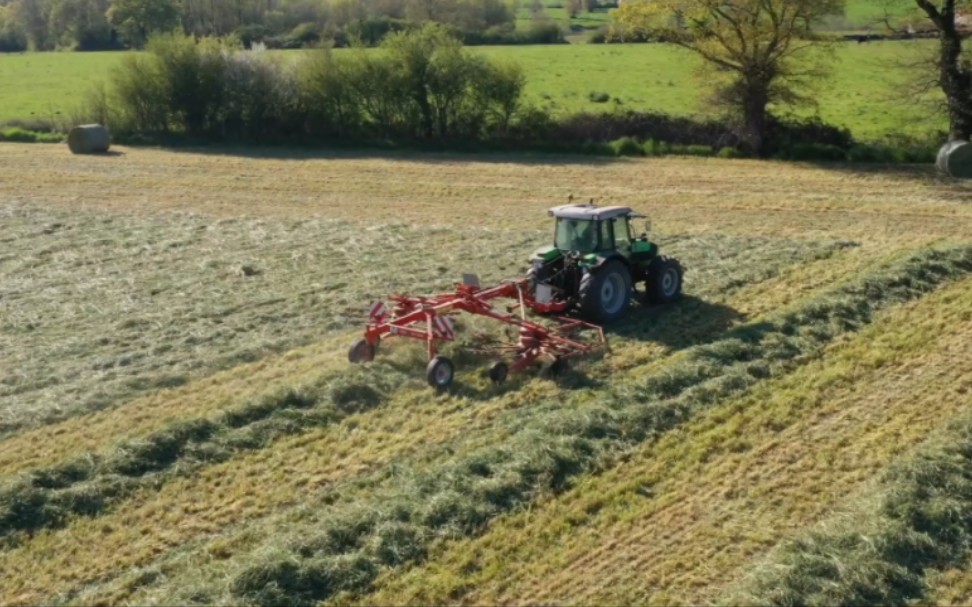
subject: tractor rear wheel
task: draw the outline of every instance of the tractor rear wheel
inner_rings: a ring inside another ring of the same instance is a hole
[[[648,276],[646,282],[646,290],[650,303],[669,303],[678,299],[681,295],[683,270],[678,261],[670,257],[663,256],[655,259],[648,268]]]
[[[630,273],[626,265],[617,259],[613,259],[606,262],[595,270],[586,272],[581,280],[578,292],[581,313],[587,319],[600,323],[608,323],[620,319],[627,311],[630,301],[632,288]]]
[[[428,363],[426,376],[428,383],[433,387],[440,389],[447,389],[451,384],[454,377],[454,366],[449,358],[442,356],[436,356]]]

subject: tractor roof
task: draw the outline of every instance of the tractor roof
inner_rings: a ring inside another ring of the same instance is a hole
[[[600,220],[609,219],[621,216],[641,216],[633,212],[630,207],[614,206],[599,207],[589,204],[574,204],[555,207],[548,210],[549,215],[560,218],[591,220]]]

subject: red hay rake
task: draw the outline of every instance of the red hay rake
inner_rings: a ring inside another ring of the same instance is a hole
[[[390,311],[383,302],[372,302],[369,312],[369,320],[363,337],[353,344],[349,353],[349,362],[360,363],[373,360],[380,342],[388,336],[406,337],[426,341],[428,355],[427,380],[434,388],[447,388],[452,382],[455,370],[451,360],[438,354],[438,343],[456,340],[456,330],[452,317],[461,312],[488,317],[517,328],[518,338],[514,343],[500,344],[496,349],[505,360],[496,361],[490,368],[490,378],[497,383],[504,381],[509,373],[521,371],[542,358],[551,362],[551,372],[558,373],[565,369],[569,358],[587,354],[607,345],[602,327],[581,320],[559,316],[550,316],[546,325],[526,319],[526,310],[544,314],[565,313],[566,304],[539,302],[531,295],[526,278],[502,283],[490,288],[479,288],[477,277],[468,275],[457,285],[455,292],[416,297],[401,295],[392,296],[393,307]],[[502,313],[493,306],[497,299],[513,300]]]

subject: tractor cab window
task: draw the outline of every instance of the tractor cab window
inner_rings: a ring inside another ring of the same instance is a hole
[[[613,244],[614,240],[612,234],[612,230],[611,221],[607,220],[603,220],[599,222],[600,238],[598,250],[605,251],[613,250]]]
[[[562,218],[558,218],[556,223],[555,240],[555,246],[562,251],[575,251],[587,253],[595,251],[597,247],[597,236],[595,223],[590,220]]]
[[[631,237],[628,217],[618,217],[613,220],[614,226],[614,248],[626,256],[630,252],[632,239]]]

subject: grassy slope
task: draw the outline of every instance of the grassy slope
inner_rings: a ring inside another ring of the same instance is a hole
[[[671,434],[605,474],[542,506],[507,518],[481,538],[449,546],[427,564],[395,579],[384,580],[380,593],[362,598],[363,605],[392,602],[481,604],[515,602],[540,603],[653,603],[698,604],[716,601],[754,558],[825,513],[851,505],[856,490],[884,468],[885,462],[923,440],[928,432],[964,410],[959,391],[972,381],[971,318],[972,282],[967,280],[889,314],[852,339],[834,346],[823,358],[782,379],[771,381],[746,396],[727,402],[684,429]]]
[[[95,216],[177,230],[191,220],[218,226],[220,217],[239,216],[235,242],[259,227],[269,234],[304,221],[317,230],[331,221],[346,222],[351,233],[376,230],[397,243],[396,265],[354,262],[345,272],[428,290],[466,269],[493,277],[515,274],[524,252],[547,233],[543,209],[572,192],[648,209],[671,249],[688,261],[690,299],[673,309],[640,315],[612,336],[613,356],[580,368],[592,381],[638,382],[678,363],[680,349],[712,338],[736,323],[755,322],[782,306],[796,305],[817,291],[866,273],[876,264],[939,241],[966,241],[972,229],[967,187],[937,181],[922,172],[850,172],[772,163],[666,160],[576,163],[555,157],[390,156],[364,159],[342,154],[259,158],[122,149],[124,156],[80,159],[59,148],[0,145],[0,199],[6,208],[35,218],[35,239],[63,209],[83,209],[76,221]],[[266,447],[150,484],[96,517],[75,519],[64,529],[45,530],[0,554],[0,569],[10,573],[1,601],[37,602],[47,596],[155,602],[225,597],[219,583],[300,534],[316,530],[327,495],[368,495],[368,478],[378,482],[403,464],[421,465],[504,440],[509,425],[534,414],[535,403],[579,397],[570,382],[559,384],[524,377],[505,390],[490,389],[472,361],[463,365],[456,395],[435,397],[422,387],[420,353],[403,347],[389,349],[393,371],[410,379],[378,407],[325,427],[309,426]],[[965,366],[953,364],[955,377],[937,378],[937,355],[966,362],[968,281],[884,314],[867,332],[833,346],[815,368],[828,380],[807,369],[733,400],[674,436],[641,452],[616,471],[582,480],[577,490],[555,500],[545,499],[533,511],[553,520],[607,494],[619,498],[600,505],[563,532],[572,544],[597,548],[600,531],[625,534],[609,514],[635,498],[617,476],[656,477],[688,502],[724,493],[724,466],[745,463],[760,474],[745,482],[751,493],[791,483],[792,498],[779,504],[752,494],[726,497],[720,507],[741,526],[756,524],[733,500],[754,499],[763,522],[781,517],[769,539],[740,541],[716,534],[683,536],[687,554],[695,556],[736,549],[758,554],[787,531],[840,505],[834,496],[808,508],[800,497],[833,480],[852,492],[894,454],[880,439],[901,430],[902,449],[920,430],[944,421],[952,404],[941,386],[964,380]],[[120,439],[143,436],[179,419],[209,416],[279,387],[306,385],[346,368],[342,359],[350,336],[336,328],[299,350],[220,372],[200,367],[188,384],[131,400],[122,394],[106,410],[47,425],[43,449],[32,431],[0,439],[3,477],[82,456],[89,450],[109,452]],[[861,460],[850,470],[841,470],[801,437],[802,430]],[[534,584],[526,574],[511,597],[556,596],[556,575]],[[326,273],[320,278],[354,301],[366,298],[367,284]],[[528,515],[499,520],[482,541],[495,542],[520,517],[530,537],[543,537]],[[800,456],[789,468],[755,457],[774,445]],[[705,596],[719,587],[673,586],[673,598]],[[933,420],[901,396],[928,392]],[[416,243],[394,226],[434,223]],[[419,258],[433,271],[403,276],[397,265]],[[455,240],[469,231],[470,217],[480,224],[476,250]],[[468,596],[500,596],[486,574]],[[641,597],[637,579],[619,575],[618,592]],[[888,417],[866,399],[887,397],[902,418]],[[551,555],[540,554],[525,574],[548,571]],[[58,356],[77,357],[79,353],[53,347],[45,353],[56,369]],[[73,257],[34,270],[60,275]],[[680,568],[675,556],[657,564],[660,575]],[[267,306],[267,323],[288,308],[283,302]],[[305,305],[297,314],[310,324],[320,311]],[[753,437],[743,449],[736,428],[752,429]],[[858,241],[859,247],[827,249],[840,239]],[[275,282],[284,297],[302,285]],[[607,597],[607,589],[589,583],[591,596]],[[211,285],[186,285],[189,294],[204,293]],[[344,312],[327,299],[321,305],[336,316]],[[293,252],[289,242],[261,253]],[[512,548],[489,543],[500,559]],[[124,243],[113,239],[106,245],[123,254]],[[685,462],[669,471],[657,461]],[[689,570],[684,578],[698,583],[701,573]],[[882,382],[904,368],[899,383]],[[66,382],[91,381],[84,371]],[[412,579],[388,577],[392,588]],[[340,248],[320,250],[324,261]]]
[[[488,56],[515,61],[523,65],[527,75],[526,101],[562,113],[580,111],[608,111],[615,107],[656,111],[681,115],[704,114],[708,106],[700,90],[701,84],[694,74],[699,62],[691,53],[665,45],[556,45],[552,46],[484,47],[475,49]],[[933,48],[927,41],[910,42],[874,42],[866,44],[842,44],[837,49],[832,78],[821,81],[812,95],[824,120],[848,128],[860,139],[876,139],[895,134],[920,135],[945,127],[943,116],[907,95],[909,71],[904,67]],[[0,92],[0,121],[14,119],[51,118],[54,112],[70,113],[82,99],[77,93],[87,90],[93,82],[104,82],[111,68],[124,56],[118,53],[0,55],[0,74],[13,84]],[[607,92],[613,100],[605,104],[593,103],[587,98],[590,92]],[[817,109],[802,108],[800,115],[812,115]],[[37,71],[47,75],[38,80]]]

